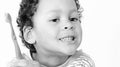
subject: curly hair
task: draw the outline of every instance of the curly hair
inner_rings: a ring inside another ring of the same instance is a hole
[[[18,26],[20,29],[21,34],[20,39],[21,37],[22,41],[25,45],[30,51],[31,57],[32,55],[32,53],[36,53],[36,50],[34,46],[32,45],[34,44],[28,44],[30,43],[26,42],[23,36],[24,35],[23,28],[26,26],[34,27],[33,26],[32,18],[37,10],[37,5],[39,2],[39,0],[22,0],[22,2],[21,2],[19,11],[18,16],[16,21],[18,25]],[[80,8],[79,0],[75,0],[76,5],[77,7],[78,12]]]

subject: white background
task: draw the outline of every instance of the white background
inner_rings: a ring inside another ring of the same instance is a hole
[[[80,49],[83,49],[84,52],[90,55],[93,60],[94,60],[96,67],[120,67],[120,0],[80,0],[80,2],[82,6],[84,9],[82,20],[83,38],[82,45],[81,43]],[[14,57],[15,57],[14,45],[13,45],[11,37],[9,24],[4,21],[5,20],[4,15],[5,12],[10,12],[13,18],[14,18],[13,21],[14,27],[16,31],[17,36],[18,38],[18,33],[19,33],[15,23],[15,17],[16,17],[19,6],[20,0],[0,0],[0,67],[6,67],[7,63]],[[27,53],[28,50],[22,45],[19,39],[19,44],[20,42],[22,52]]]

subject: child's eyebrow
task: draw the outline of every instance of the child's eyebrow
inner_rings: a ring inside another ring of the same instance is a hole
[[[52,10],[47,13],[59,13],[63,12],[59,9],[55,9],[57,10]]]
[[[77,12],[77,9],[71,9],[70,13]]]
[[[62,10],[58,9],[54,10],[52,10],[47,13],[62,13]],[[70,9],[69,13],[77,12],[77,9]]]

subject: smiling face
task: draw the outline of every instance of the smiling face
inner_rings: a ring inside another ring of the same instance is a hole
[[[77,10],[76,4],[75,4],[74,0],[40,0],[40,4],[39,2],[37,11],[33,17],[33,21],[34,25],[33,29],[34,31],[36,42],[36,43],[35,47],[38,53],[42,51],[50,52],[55,53],[70,55],[74,53],[79,46],[81,42],[82,36],[81,25],[79,20],[79,16]]]

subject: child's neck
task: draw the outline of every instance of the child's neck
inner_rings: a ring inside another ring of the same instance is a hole
[[[39,61],[39,63],[44,65],[48,67],[55,67],[60,65],[66,62],[66,60],[70,57],[67,55],[63,56],[61,55],[60,57],[60,55],[46,54],[41,53],[39,54],[35,53],[37,54],[34,54],[34,59],[38,61]]]

